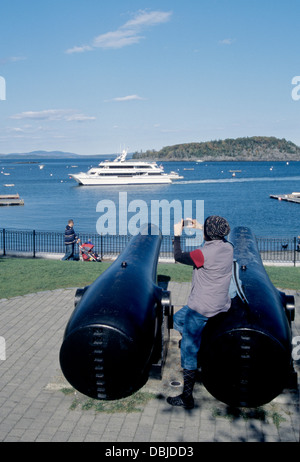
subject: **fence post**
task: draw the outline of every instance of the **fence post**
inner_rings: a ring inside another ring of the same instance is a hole
[[[100,237],[100,256],[102,262],[103,259],[103,236],[101,232]]]
[[[5,231],[6,231],[3,227],[3,256],[7,255],[6,254],[6,238]]]
[[[296,254],[297,256],[296,252],[297,244],[297,239],[298,238],[294,237],[294,267],[296,267]]]
[[[33,258],[37,257],[36,256],[36,242],[34,241],[36,241],[35,237],[36,239],[36,232],[37,231],[33,230]]]

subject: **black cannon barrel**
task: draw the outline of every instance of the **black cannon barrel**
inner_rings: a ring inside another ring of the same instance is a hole
[[[157,265],[162,237],[158,229],[148,224],[139,234],[133,237],[123,252],[113,264],[88,287],[77,293],[79,300],[65,330],[64,338],[60,351],[60,365],[65,376],[72,386],[85,395],[97,399],[117,399],[125,397],[135,392],[147,381],[154,347],[158,335],[159,325],[159,315],[164,291],[156,283]]]
[[[294,298],[278,291],[271,282],[263,266],[257,246],[255,237],[249,228],[238,227],[231,232],[229,240],[234,244],[234,257],[239,265],[239,276],[246,301],[242,301],[240,297],[234,297],[230,310],[209,320],[204,330],[200,353],[203,383],[210,393],[219,400],[231,406],[255,407],[271,401],[287,386],[289,375],[292,368],[291,349],[291,333],[290,322],[293,318],[292,314]]]

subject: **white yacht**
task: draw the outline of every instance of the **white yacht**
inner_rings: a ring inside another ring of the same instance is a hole
[[[140,184],[166,184],[171,183],[173,179],[177,179],[181,178],[177,172],[170,172],[170,174],[164,173],[164,170],[162,166],[158,166],[156,162],[136,161],[126,161],[127,152],[125,149],[115,160],[111,161],[106,160],[100,163],[97,167],[93,167],[85,173],[82,172],[75,174],[68,175],[77,181],[81,185],[89,186],[106,185],[117,185]]]

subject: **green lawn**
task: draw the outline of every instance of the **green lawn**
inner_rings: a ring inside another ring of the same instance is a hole
[[[266,266],[265,268],[272,282],[276,287],[284,289],[288,289],[299,290],[300,288],[300,267],[286,267]]]
[[[104,271],[110,266],[111,262],[83,262],[34,259],[8,258],[0,258],[0,298],[9,298],[30,293],[61,288],[76,287],[83,287],[91,283]],[[265,267],[274,285],[283,289],[300,289],[300,268],[288,267]],[[191,282],[192,268],[179,264],[159,264],[157,272],[160,275],[169,277],[172,281],[183,282]]]

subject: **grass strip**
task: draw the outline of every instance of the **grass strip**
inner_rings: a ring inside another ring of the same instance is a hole
[[[77,287],[84,287],[90,284],[111,265],[111,262],[88,262],[66,261],[35,259],[13,258],[2,257],[0,260],[0,298],[11,298],[37,292],[62,288]],[[284,289],[300,290],[300,267],[287,267],[267,266],[266,270],[273,284],[277,287]],[[165,263],[158,264],[157,274],[168,278],[172,281],[181,282],[190,282],[192,275],[192,267],[179,264]]]

